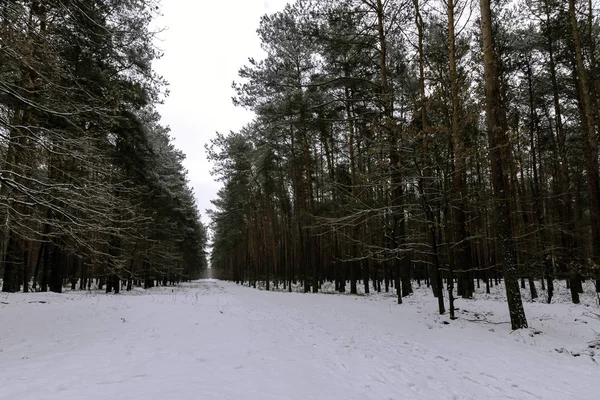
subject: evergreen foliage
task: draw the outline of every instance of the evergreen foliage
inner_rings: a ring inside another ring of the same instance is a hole
[[[184,155],[173,146],[168,128],[161,126],[156,108],[166,84],[152,69],[152,61],[161,56],[153,44],[154,35],[149,26],[159,9],[159,2],[143,0],[16,0],[0,4],[0,217],[3,221],[0,238],[4,272],[2,290],[6,292],[34,289],[61,291],[64,283],[71,282],[72,287],[89,288],[94,278],[98,286],[117,292],[126,280],[128,290],[135,284],[154,285],[158,280],[164,284],[197,277],[206,264],[207,232],[201,222],[183,165]]]

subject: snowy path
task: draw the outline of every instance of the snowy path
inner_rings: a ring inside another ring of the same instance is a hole
[[[0,306],[0,399],[38,400],[105,399],[279,399],[595,399],[600,391],[600,367],[588,357],[573,357],[545,348],[553,345],[552,338],[539,337],[544,346],[532,344],[532,338],[520,340],[515,335],[527,335],[529,330],[510,334],[507,325],[488,325],[459,321],[445,326],[428,308],[434,303],[394,305],[392,298],[278,293],[265,292],[216,281],[202,281],[178,289],[164,288],[138,295],[68,294],[21,294],[2,296]]]

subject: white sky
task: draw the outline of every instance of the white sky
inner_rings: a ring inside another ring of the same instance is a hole
[[[263,54],[256,32],[261,15],[281,10],[288,1],[281,0],[162,0],[162,17],[156,21],[156,26],[168,28],[158,36],[157,46],[164,52],[164,57],[154,63],[155,70],[169,82],[170,95],[158,109],[162,117],[163,124],[171,127],[171,134],[175,139],[175,145],[185,153],[187,158],[184,164],[188,171],[188,176],[195,192],[198,206],[204,221],[209,222],[204,209],[211,208],[210,200],[215,199],[219,184],[214,182],[210,174],[211,167],[206,158],[204,146],[217,131],[224,133],[238,130],[253,118],[250,112],[233,106],[230,98],[235,94],[231,88],[232,81],[237,79],[237,72],[241,66],[247,63],[248,57],[262,58]]]

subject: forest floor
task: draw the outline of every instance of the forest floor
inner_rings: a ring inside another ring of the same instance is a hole
[[[566,288],[559,286],[555,304],[525,301],[530,328],[512,332],[501,286],[493,288],[492,295],[477,294],[476,300],[457,300],[457,321],[436,314],[436,300],[424,286],[398,306],[392,292],[362,296],[265,292],[221,281],[205,280],[182,285],[111,295],[95,292],[0,294],[0,400],[149,399],[260,399],[521,399],[595,399],[600,393],[600,312],[590,285],[580,305],[569,304]]]

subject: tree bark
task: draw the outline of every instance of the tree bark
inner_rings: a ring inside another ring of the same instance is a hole
[[[579,99],[583,113],[582,120],[584,151],[588,188],[591,225],[592,249],[592,260],[595,265],[600,265],[600,184],[598,154],[598,147],[595,123],[595,115],[590,94],[590,89],[594,82],[589,82],[588,75],[584,62],[581,38],[577,18],[575,6],[575,0],[568,0],[570,19],[574,44],[574,48],[579,91]]]
[[[452,106],[451,123],[451,139],[453,151],[453,168],[452,181],[454,197],[453,201],[454,229],[454,240],[455,262],[457,269],[461,271],[459,275],[462,298],[472,298],[472,267],[470,249],[468,238],[466,211],[467,207],[466,196],[466,158],[464,141],[459,121],[459,93],[455,41],[455,14],[456,0],[447,0],[447,6],[449,41],[449,62]]]
[[[489,156],[491,164],[491,177],[495,200],[497,233],[502,252],[502,262],[508,306],[513,330],[524,328],[528,327],[516,274],[516,250],[512,235],[512,228],[510,216],[510,203],[509,168],[506,164],[510,159],[510,149],[507,142],[505,109],[501,99],[499,69],[497,57],[495,53],[490,0],[480,0],[481,22],[483,46],[484,78],[486,101],[486,110],[489,150]]]

